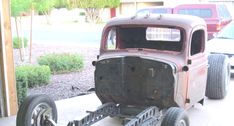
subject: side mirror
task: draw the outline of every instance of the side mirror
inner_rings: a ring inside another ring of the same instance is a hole
[[[97,61],[96,63],[96,61],[92,61],[92,65],[95,66],[96,66]]]

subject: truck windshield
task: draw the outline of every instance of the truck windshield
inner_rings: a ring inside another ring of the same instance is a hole
[[[181,31],[178,29],[172,28],[152,27],[115,27],[110,30],[109,31],[107,40],[106,44],[106,48],[109,50],[121,49],[132,48],[140,48],[153,49],[160,50],[175,51],[180,52],[182,49],[182,38]]]

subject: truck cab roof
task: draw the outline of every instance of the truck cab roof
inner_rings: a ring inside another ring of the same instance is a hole
[[[188,15],[170,14],[148,14],[150,15],[141,16],[133,15],[135,16],[122,17],[118,17],[114,18],[107,23],[106,26],[106,27],[122,25],[145,25],[149,26],[151,25],[166,26],[170,26],[184,28],[184,29],[193,27],[197,25],[202,25],[206,26],[206,22],[201,18],[194,16]]]

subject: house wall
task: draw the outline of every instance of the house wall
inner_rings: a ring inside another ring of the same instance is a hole
[[[137,10],[145,7],[152,6],[162,6],[164,5],[163,1],[156,1],[152,2],[154,1],[143,2],[146,0],[141,0],[143,1],[133,2],[126,2],[126,1],[121,3],[119,9],[120,15],[134,15],[136,11]],[[127,0],[130,1],[132,0]]]
[[[120,10],[120,15],[131,15],[135,14],[136,10],[146,7],[151,6],[175,6],[179,4],[186,3],[203,2],[208,0],[175,0],[177,1],[169,0],[121,0],[121,3],[119,9],[120,9],[119,12]]]
[[[186,3],[203,2],[208,0],[175,0],[177,1],[169,0],[122,0],[120,1],[120,5],[117,9],[116,7],[116,16],[125,15],[134,15],[137,10],[140,9],[151,6],[167,6],[172,7],[177,5],[179,4]],[[100,13],[102,21],[106,22],[107,21],[111,18],[110,15],[110,9],[108,8],[106,9],[105,9]]]

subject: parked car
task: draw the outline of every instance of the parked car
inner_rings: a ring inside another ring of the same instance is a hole
[[[225,4],[205,3],[207,4],[202,3],[204,4],[184,4],[176,6],[173,10],[173,13],[179,14],[192,15],[197,16],[203,18],[206,22],[207,23],[208,39],[212,39],[213,38],[213,34],[218,32],[225,26],[232,21],[232,18]]]
[[[215,36],[215,37],[209,41],[207,43],[207,50],[212,53],[221,53],[227,55],[230,59],[231,68],[231,72],[234,73],[234,21],[233,21],[230,23],[219,32],[213,36]]]
[[[158,6],[154,6],[152,7],[144,8],[137,11],[136,14],[139,15],[145,15],[149,13],[154,14],[172,14],[173,12],[173,7],[168,7]]]

